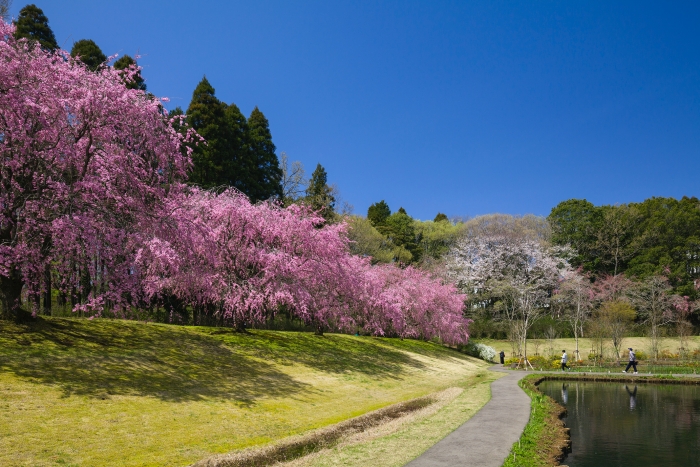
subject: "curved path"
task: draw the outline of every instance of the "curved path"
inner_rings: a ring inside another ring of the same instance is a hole
[[[499,366],[490,368],[494,371],[503,372],[507,375],[491,383],[492,396],[490,401],[466,422],[417,458],[404,467],[501,467],[510,452],[512,446],[520,437],[530,415],[530,399],[516,382],[532,372],[513,372],[503,369]]]

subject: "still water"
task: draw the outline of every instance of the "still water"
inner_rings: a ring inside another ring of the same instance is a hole
[[[539,389],[567,408],[566,426],[570,428],[572,445],[572,451],[562,463],[572,467],[687,467],[700,466],[700,386],[579,382],[545,381],[540,384]]]

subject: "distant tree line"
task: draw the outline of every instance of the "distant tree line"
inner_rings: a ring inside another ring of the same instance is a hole
[[[679,200],[672,198],[654,197],[638,203],[596,206],[584,199],[573,199],[562,202],[552,209],[548,219],[552,229],[552,243],[556,245],[570,245],[575,251],[575,255],[571,260],[572,266],[581,268],[595,277],[623,274],[630,278],[642,279],[662,274],[667,277],[675,293],[696,299],[698,282],[700,278],[700,200],[695,197],[684,197]]]
[[[394,262],[406,265],[420,265],[429,269],[439,265],[439,261],[447,251],[461,229],[461,223],[451,222],[444,213],[438,213],[433,221],[423,221],[412,218],[402,206],[393,214],[387,202],[382,200],[369,206],[366,217],[348,215],[347,220],[350,226],[349,235],[353,242],[351,246],[355,254],[371,257],[374,263],[389,263]]]

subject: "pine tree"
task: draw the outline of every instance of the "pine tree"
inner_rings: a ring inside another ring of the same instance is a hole
[[[252,164],[250,158],[250,152],[247,143],[248,131],[248,124],[245,117],[234,103],[228,105],[225,111],[225,116],[229,140],[227,157],[225,161],[225,167],[224,171],[226,175],[227,183],[250,196],[250,181]]]
[[[372,204],[368,209],[367,218],[372,224],[375,227],[385,224],[387,218],[391,215],[391,211],[387,203],[383,199],[380,202]]]
[[[25,38],[31,41],[38,41],[42,48],[49,50],[56,50],[58,47],[54,34],[48,24],[48,19],[40,8],[33,4],[30,4],[21,9],[19,16],[15,24],[16,28],[14,35],[16,39]]]
[[[215,90],[205,76],[194,90],[192,99],[186,114],[188,124],[198,132],[204,139],[206,143],[201,143],[195,147],[192,157],[194,167],[190,176],[190,182],[206,188],[232,184],[227,172],[228,158],[227,150],[229,146],[230,139],[226,116],[226,104],[215,97]]]
[[[141,71],[140,70],[130,77],[132,78],[127,80],[125,76],[126,85],[128,89],[138,89],[144,91],[147,89],[145,82],[141,75]],[[114,64],[114,69],[119,70],[124,70],[128,68],[137,66],[137,62],[129,55],[122,55]]]
[[[101,67],[107,59],[107,58],[99,47],[94,41],[87,39],[82,39],[76,42],[75,42],[71,50],[71,56],[75,58],[77,55],[82,63],[83,62],[90,70],[95,71]]]
[[[248,135],[247,139],[250,155],[249,177],[246,181],[247,185],[246,192],[253,202],[275,197],[281,199],[283,194],[281,184],[282,174],[272,139],[268,121],[256,106],[248,119]]]
[[[449,221],[448,217],[444,213],[438,212],[434,219],[434,222]]]
[[[307,187],[306,194],[306,202],[327,221],[333,220],[334,216],[335,199],[332,188],[327,185],[327,174],[323,166],[319,163],[313,173]]]

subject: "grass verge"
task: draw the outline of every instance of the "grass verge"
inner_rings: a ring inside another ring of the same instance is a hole
[[[486,367],[485,363],[433,343],[340,335],[315,336],[308,333],[261,331],[240,334],[221,328],[193,328],[112,320],[92,320],[51,318],[23,326],[0,321],[0,466],[183,466],[215,454],[262,446],[327,426],[385,407],[463,384]]]
[[[565,409],[548,396],[540,392],[535,386],[545,378],[539,375],[531,375],[522,379],[519,384],[531,399],[531,410],[530,419],[524,430],[520,440],[514,444],[511,452],[502,467],[544,467],[557,466],[567,453],[570,446],[568,430],[561,419],[565,414]]]

